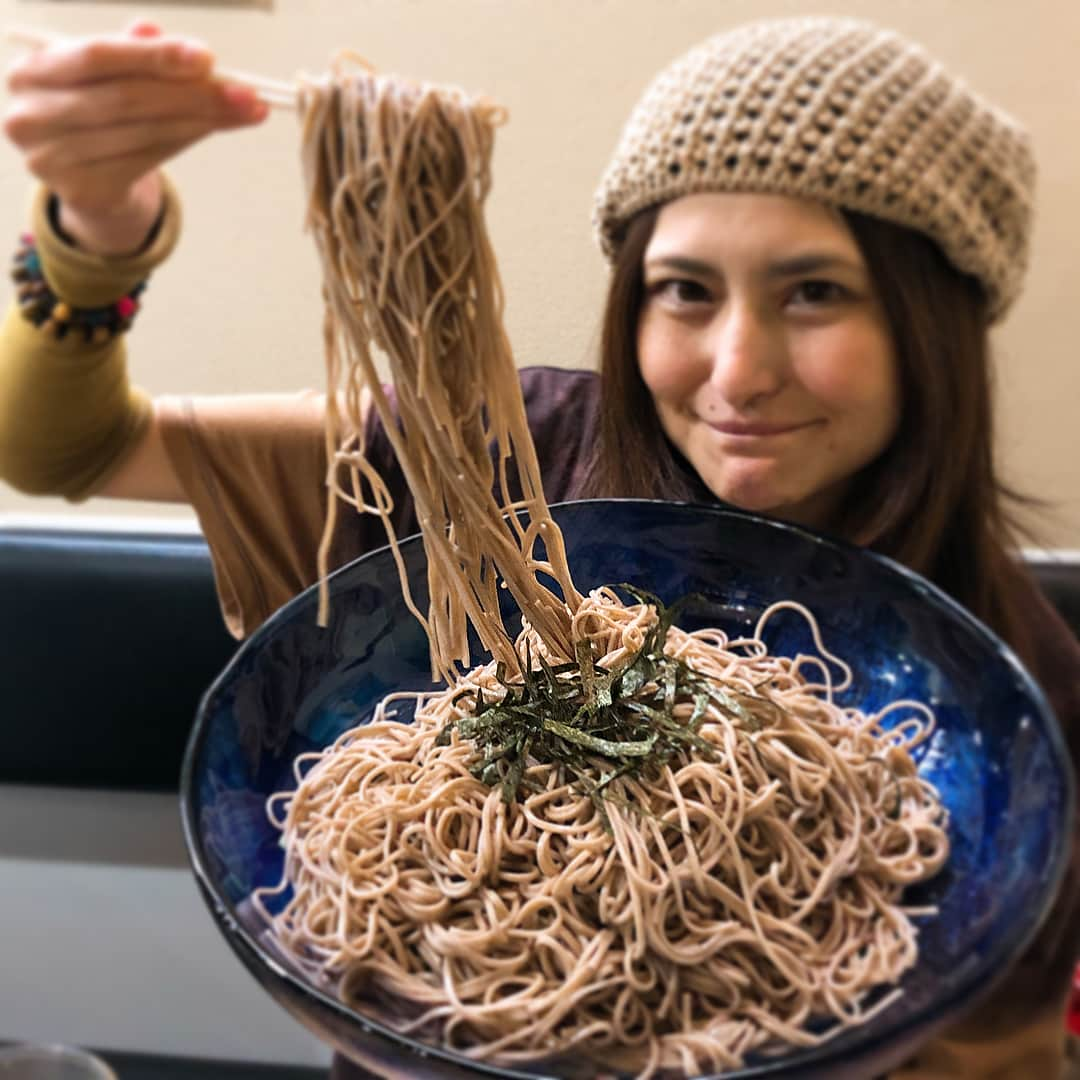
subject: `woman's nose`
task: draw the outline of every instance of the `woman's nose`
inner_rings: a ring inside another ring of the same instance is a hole
[[[748,305],[732,303],[719,317],[709,344],[711,363],[709,384],[728,406],[741,410],[776,393],[783,384],[786,366],[782,336],[769,323],[768,319]]]

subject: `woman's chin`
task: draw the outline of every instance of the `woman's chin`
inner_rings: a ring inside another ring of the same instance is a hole
[[[758,478],[722,476],[711,477],[706,473],[701,473],[702,477],[709,490],[720,500],[739,509],[775,517],[782,516],[782,508],[790,503],[773,485]]]
[[[815,498],[794,498],[767,486],[742,483],[738,484],[728,482],[712,484],[706,477],[706,483],[712,493],[721,501],[738,509],[789,523],[819,528],[821,515],[815,511],[820,508]]]

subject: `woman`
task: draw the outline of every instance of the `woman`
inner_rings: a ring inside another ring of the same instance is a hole
[[[601,379],[585,372],[526,371],[522,380],[548,496],[643,495],[725,501],[836,534],[899,559],[937,582],[1014,644],[1043,684],[1069,737],[1074,763],[1080,755],[1080,647],[1015,561],[1008,497],[994,471],[986,331],[1017,296],[1026,257],[1034,169],[1023,133],[907,41],[865,24],[825,19],[755,23],[710,40],[661,73],[638,104],[598,192],[594,224],[613,265],[605,322]],[[239,636],[312,581],[324,512],[321,401],[316,397],[151,402],[128,385],[121,339],[127,319],[107,314],[167,255],[178,233],[178,198],[159,172],[160,163],[211,131],[259,122],[265,111],[249,92],[212,83],[210,54],[140,23],[124,38],[49,49],[14,68],[6,130],[43,184],[34,211],[34,236],[49,288],[25,298],[34,318],[60,298],[63,340],[13,309],[0,347],[0,474],[23,490],[191,501],[212,548],[225,617]],[[1078,950],[1076,854],[1067,884],[1039,938],[992,997],[895,1075],[899,1077],[1052,1077],[1062,1068],[1064,999]],[[396,494],[398,534],[415,530],[415,517],[384,433],[373,419],[364,434],[369,454]],[[373,518],[337,529],[335,565],[382,541]]]

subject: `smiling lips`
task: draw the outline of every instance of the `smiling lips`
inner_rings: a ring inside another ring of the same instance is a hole
[[[785,434],[806,428],[818,422],[812,421],[794,423],[772,423],[734,420],[724,421],[703,420],[709,427],[722,434],[731,436],[749,438],[758,438]]]

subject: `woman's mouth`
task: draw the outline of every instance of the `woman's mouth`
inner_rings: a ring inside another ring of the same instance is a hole
[[[754,438],[768,437],[786,434],[803,429],[817,423],[817,421],[782,423],[757,421],[735,420],[716,421],[703,420],[709,427],[722,434],[735,437]]]

